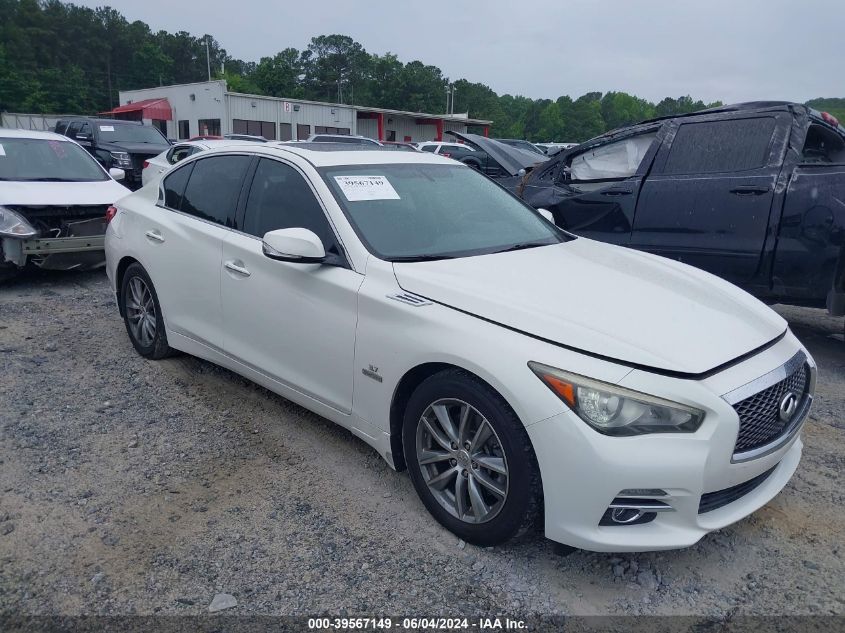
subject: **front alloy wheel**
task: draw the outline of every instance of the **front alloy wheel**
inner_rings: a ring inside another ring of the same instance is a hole
[[[467,542],[482,546],[497,545],[528,531],[540,518],[542,485],[535,455],[525,427],[510,406],[490,385],[466,371],[456,368],[442,371],[427,378],[412,393],[405,408],[402,434],[403,452],[413,485],[426,508],[442,525]]]
[[[496,517],[504,506],[508,493],[508,467],[498,436],[486,418],[476,409],[467,403],[457,399],[441,399],[431,404],[421,416],[417,427],[416,442],[417,461],[420,466],[424,481],[439,504],[459,520],[470,523],[484,523]]]

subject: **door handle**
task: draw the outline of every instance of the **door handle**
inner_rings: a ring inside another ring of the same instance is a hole
[[[744,196],[755,195],[762,195],[769,192],[771,188],[768,186],[755,186],[741,186],[731,189],[730,192],[736,195]]]
[[[601,195],[610,196],[621,196],[632,195],[633,191],[629,189],[608,189],[601,192]]]
[[[145,233],[145,235],[149,240],[161,243],[165,242],[165,239],[158,230],[150,230]]]
[[[238,262],[230,260],[224,263],[224,267],[228,270],[244,277],[249,277],[251,274],[247,268],[242,265],[242,262]]]

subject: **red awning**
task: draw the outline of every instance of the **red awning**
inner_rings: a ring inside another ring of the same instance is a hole
[[[110,111],[100,113],[106,115],[115,115],[141,112],[141,119],[172,120],[172,112],[171,107],[167,98],[160,98],[156,99],[148,99],[124,105],[117,107]]]

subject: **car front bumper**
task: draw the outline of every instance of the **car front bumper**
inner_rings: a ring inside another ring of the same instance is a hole
[[[701,428],[694,433],[672,433],[610,438],[595,431],[568,410],[527,427],[540,468],[543,483],[546,537],[562,543],[587,550],[618,552],[674,549],[690,546],[711,531],[728,526],[767,504],[787,483],[797,468],[801,455],[800,425],[786,440],[756,459],[737,461],[733,458],[739,427],[738,414],[722,396],[785,364],[802,348],[790,332],[779,343],[740,364],[699,382],[633,371],[619,384],[705,409],[706,416]],[[669,507],[653,515],[653,521],[637,524],[613,524],[607,520],[610,505],[626,496],[652,500]],[[703,497],[723,501],[715,510],[700,506]],[[809,366],[816,367],[806,350]]]

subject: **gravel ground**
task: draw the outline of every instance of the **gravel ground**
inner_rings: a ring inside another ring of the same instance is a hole
[[[230,594],[237,602],[226,614],[594,614],[692,614],[721,617],[739,614],[845,614],[845,566],[842,470],[845,465],[845,346],[842,322],[818,310],[777,307],[814,355],[821,369],[816,401],[804,431],[805,453],[797,474],[782,493],[753,516],[682,551],[618,555],[581,552],[559,557],[553,544],[538,536],[516,544],[486,550],[463,544],[428,517],[406,474],[393,473],[373,450],[346,431],[229,372],[188,356],[150,363],[134,353],[110,296],[103,272],[69,274],[34,273],[0,289],[0,609],[29,614],[204,614],[217,594]]]

